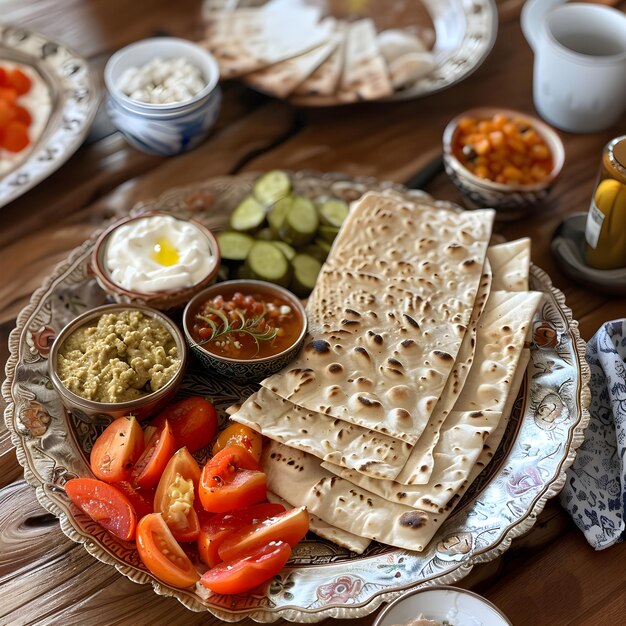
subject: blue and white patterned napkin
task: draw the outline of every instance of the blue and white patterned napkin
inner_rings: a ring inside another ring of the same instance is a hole
[[[590,421],[584,440],[571,467],[567,472],[567,482],[561,494],[561,502],[594,549],[601,550],[625,539],[626,468],[626,320],[615,320],[604,324],[589,342],[586,354],[591,370],[590,387],[591,392]]]

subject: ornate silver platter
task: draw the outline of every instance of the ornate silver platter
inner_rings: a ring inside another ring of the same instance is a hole
[[[193,611],[208,611],[229,622],[249,617],[260,622],[271,622],[280,618],[301,622],[316,622],[328,617],[351,618],[367,615],[405,590],[425,585],[450,584],[466,576],[475,565],[495,558],[507,549],[513,539],[531,529],[547,500],[561,489],[588,420],[588,367],[584,359],[584,345],[561,292],[553,288],[548,275],[533,266],[530,287],[545,294],[534,322],[529,366],[504,439],[493,460],[422,554],[373,543],[363,555],[356,555],[311,535],[298,546],[289,565],[257,594],[236,596],[209,595],[205,590],[187,591],[171,588],[152,577],[143,566],[133,545],[116,539],[72,505],[64,494],[63,483],[73,476],[90,474],[88,458],[91,446],[104,425],[96,426],[72,420],[64,411],[47,377],[47,359],[53,335],[78,314],[107,300],[88,270],[88,259],[95,241],[92,237],[59,265],[21,313],[10,339],[10,355],[3,392],[8,404],[5,418],[28,482],[34,486],[40,503],[60,519],[62,530],[102,562],[109,563],[136,583],[151,583],[158,594],[174,596]],[[231,209],[252,190],[253,175],[212,179],[201,185],[175,190],[155,200],[135,207],[133,213],[156,209],[193,217],[216,229],[226,224]],[[292,176],[296,193],[313,197],[332,194],[352,200],[368,189],[392,188],[408,197],[443,208],[456,209],[451,203],[437,202],[422,192],[410,191],[390,183],[302,172]],[[190,367],[182,393],[210,395],[221,410],[253,391]]]
[[[61,166],[78,148],[88,132],[98,108],[99,96],[95,81],[86,61],[65,45],[44,35],[15,26],[0,23],[0,61],[5,60],[21,63],[32,67],[43,79],[48,89],[52,104],[51,112],[43,133],[30,149],[24,159],[17,162],[15,167],[0,177],[0,207],[4,206],[33,187]]]

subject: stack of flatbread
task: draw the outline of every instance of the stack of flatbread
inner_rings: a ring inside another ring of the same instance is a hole
[[[268,437],[262,459],[271,492],[293,506],[306,505],[314,517],[312,527],[321,535],[360,553],[371,540],[421,552],[470,485],[487,464],[501,441],[530,356],[524,341],[542,294],[529,291],[530,240],[525,239],[489,247],[494,212],[490,210],[458,212],[417,204],[388,192],[368,193],[355,203],[338,236],[307,305],[309,332],[302,352],[285,370],[262,381],[262,386],[231,417]]]
[[[329,17],[322,19],[320,10],[302,0],[270,0],[259,7],[237,8],[237,1],[219,2],[213,11],[206,11],[207,37],[204,44],[217,58],[222,78],[240,77],[250,86],[280,98],[290,98],[304,104],[342,103],[363,100],[376,100],[390,96],[395,91],[410,86],[431,72],[435,66],[434,57],[420,37],[405,30],[388,30],[377,33],[372,20],[368,18],[349,23]]]

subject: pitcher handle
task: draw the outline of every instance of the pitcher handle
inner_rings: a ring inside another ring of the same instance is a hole
[[[522,9],[521,16],[521,25],[525,38],[535,53],[539,44],[539,38],[544,18],[549,11],[560,4],[564,4],[566,0],[527,0]]]

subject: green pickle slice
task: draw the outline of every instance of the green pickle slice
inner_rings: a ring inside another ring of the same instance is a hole
[[[216,238],[218,242],[221,256],[224,261],[244,261],[256,241],[251,236],[241,232],[231,231],[223,231],[216,234]]]
[[[296,252],[294,248],[288,244],[282,241],[274,240],[270,242],[280,249],[287,259],[287,260],[292,261],[295,256],[296,256]]]
[[[279,231],[280,238],[287,243],[296,247],[303,246],[310,242],[315,236],[319,225],[319,218],[313,202],[307,198],[301,197],[295,197],[282,225]]]
[[[327,226],[339,228],[343,223],[348,214],[349,210],[347,203],[342,200],[336,199],[327,199],[319,207],[320,221]]]
[[[266,215],[262,205],[252,196],[247,196],[234,211],[231,216],[230,223],[231,228],[236,231],[247,232],[253,232],[259,228],[264,222]]]
[[[301,297],[305,297],[309,295],[315,286],[318,275],[321,270],[322,265],[319,260],[312,256],[307,254],[297,254],[292,261],[293,270],[294,270],[291,286],[294,292]]]
[[[253,189],[253,193],[256,199],[263,205],[269,205],[288,195],[291,190],[291,183],[289,177],[285,172],[278,170],[273,170],[261,176],[256,182]]]
[[[250,276],[257,279],[272,282],[284,286],[288,286],[291,278],[292,270],[290,265],[287,259],[281,250],[272,243],[263,241],[256,241],[252,247],[246,259],[245,266]]]
[[[270,210],[267,216],[268,223],[271,230],[275,236],[279,236],[279,232],[292,205],[293,200],[289,195],[277,201]]]

